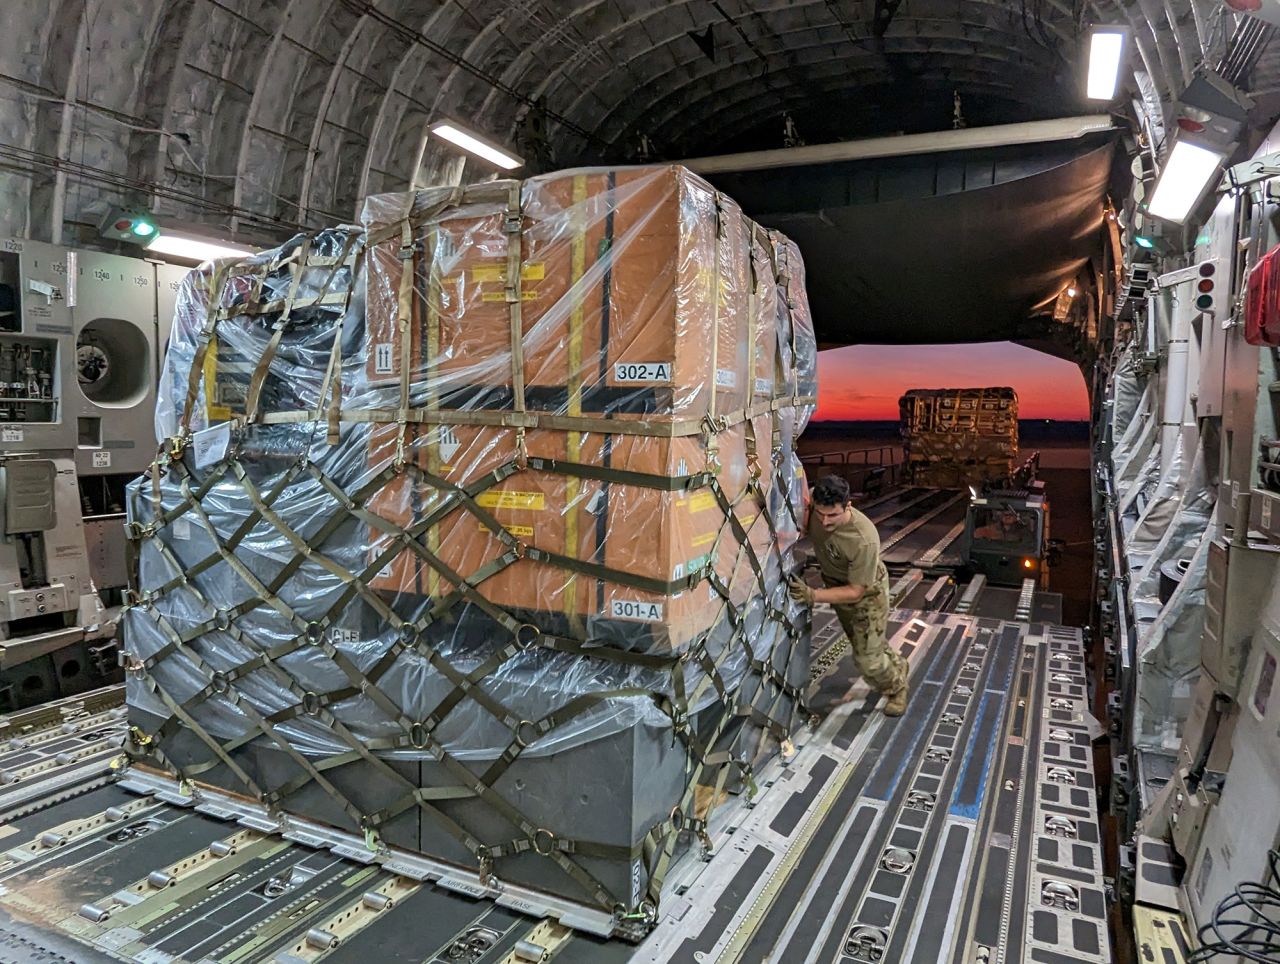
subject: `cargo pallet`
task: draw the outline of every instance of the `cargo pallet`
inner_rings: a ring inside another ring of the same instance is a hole
[[[795,755],[764,770],[754,799],[744,795],[718,808],[727,836],[713,855],[692,848],[669,874],[658,918],[640,945],[612,937],[555,898],[515,888],[473,886],[464,873],[426,873],[361,840],[272,815],[241,812],[214,796],[118,766],[125,724],[107,709],[50,706],[33,724],[11,717],[1,735],[47,745],[44,768],[0,786],[0,824],[7,848],[0,856],[0,961],[29,964],[58,958],[83,962],[424,962],[611,964],[616,961],[691,962],[812,959],[825,962],[946,961],[1104,962],[1110,960],[1082,636],[1074,628],[945,612],[894,611],[891,640],[913,664],[913,695],[906,717],[890,721],[861,683],[800,740]],[[822,709],[847,687],[847,664],[833,619],[820,611],[814,640],[813,703]],[[115,745],[78,757],[53,745],[111,728]],[[30,751],[12,745],[0,755],[0,769],[15,773],[14,755]]]

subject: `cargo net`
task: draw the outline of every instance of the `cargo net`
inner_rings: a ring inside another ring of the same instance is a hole
[[[749,222],[732,202],[680,167],[597,171],[369,199],[363,229],[320,232],[238,263],[219,263],[191,273],[181,290],[156,420],[162,449],[149,475],[130,487],[128,528],[135,579],[124,623],[133,755],[189,784],[213,787],[363,835],[371,849],[411,851],[605,910],[629,925],[653,923],[668,865],[689,844],[709,848],[712,811],[731,793],[754,792],[754,774],[807,717],[808,618],[785,594],[805,488],[794,445],[814,406],[815,347],[795,245]]]

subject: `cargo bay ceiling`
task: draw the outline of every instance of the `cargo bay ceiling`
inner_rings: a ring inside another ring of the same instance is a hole
[[[1129,95],[1116,102],[1119,128],[1160,138],[1177,95],[1202,64],[1225,71],[1256,98],[1259,127],[1273,118],[1280,71],[1258,23],[1233,11],[1221,0],[391,0],[52,0],[45,4],[7,4],[0,51],[0,234],[101,247],[97,226],[112,206],[133,205],[225,235],[268,244],[302,228],[353,220],[362,196],[417,184],[480,180],[493,171],[425,133],[429,123],[452,117],[521,153],[532,171],[583,164],[670,160],[705,155],[1074,116],[1087,111],[1079,96],[1082,35],[1090,23],[1120,23],[1133,31]],[[1016,327],[1087,261],[1076,218],[1054,235],[1017,236],[1017,192],[1006,192],[1007,250],[1043,249],[1046,257],[1009,261],[1042,285],[996,294],[1002,320],[987,330],[953,331],[946,341],[1030,335]],[[882,303],[879,329],[854,331],[836,309],[837,291],[817,319],[828,340],[930,340],[917,304]],[[1058,187],[1085,196],[1077,206],[1097,225],[1108,180],[1086,162],[1081,177]],[[841,263],[821,256],[807,249],[811,273],[839,272]],[[947,216],[937,207],[897,213],[898,221]],[[960,217],[971,222],[984,208],[970,199]],[[955,236],[929,255],[945,260]]]

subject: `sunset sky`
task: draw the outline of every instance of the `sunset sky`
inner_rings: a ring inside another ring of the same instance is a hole
[[[852,346],[819,353],[819,400],[817,420],[898,420],[898,398],[910,388],[955,388],[1012,386],[1019,396],[1019,417],[1033,419],[1083,420],[1088,418],[1088,397],[1083,375],[1074,364],[1012,343],[921,346]]]

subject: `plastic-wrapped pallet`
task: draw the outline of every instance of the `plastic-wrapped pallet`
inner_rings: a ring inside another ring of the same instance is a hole
[[[684,168],[582,171],[368,199],[361,229],[325,231],[240,262],[206,266],[188,277],[180,296],[156,421],[163,452],[152,474],[130,490],[130,529],[138,561],[135,602],[124,615],[135,754],[180,776],[377,838],[377,845],[412,851],[626,915],[654,913],[666,868],[683,835],[704,835],[720,791],[750,786],[753,771],[801,722],[808,671],[808,627],[785,590],[805,492],[794,443],[814,409],[816,348],[796,246],[746,219],[736,205]]]
[[[911,484],[949,488],[958,488],[1008,480],[1017,468],[1018,452],[1018,410],[1016,393],[1010,388],[983,388],[979,389],[912,389],[900,399],[900,424],[904,442],[904,477]]]

